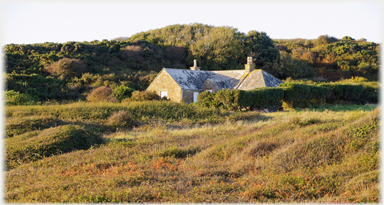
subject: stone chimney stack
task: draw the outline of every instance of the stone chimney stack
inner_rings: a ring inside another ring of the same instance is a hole
[[[245,69],[246,73],[248,73],[252,72],[255,68],[255,64],[253,64],[253,62],[252,57],[247,57],[247,64],[245,64]]]
[[[200,70],[200,67],[197,67],[197,61],[198,60],[194,59],[194,66],[189,68],[192,70]]]

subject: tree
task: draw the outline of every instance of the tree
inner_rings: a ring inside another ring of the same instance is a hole
[[[60,76],[58,77],[61,79],[77,77],[81,77],[82,73],[86,72],[86,66],[81,60],[77,59],[63,58],[58,61],[51,64],[43,68],[45,70],[52,75]]]
[[[278,62],[280,57],[279,51],[270,38],[265,32],[259,32],[252,30],[253,31],[249,31],[245,38],[244,44],[245,46],[245,52],[246,56],[243,57],[243,58],[247,56],[253,57],[254,60],[257,68],[264,67],[265,70],[267,68],[265,67],[270,67],[271,63]],[[245,59],[244,61],[245,64]]]
[[[302,60],[292,58],[288,53],[282,51],[281,53],[281,57],[279,66],[275,67],[278,71],[278,75],[277,76],[281,79],[285,79],[289,77],[294,78],[292,79],[306,78],[313,77],[314,73],[313,68],[309,66],[307,62]]]

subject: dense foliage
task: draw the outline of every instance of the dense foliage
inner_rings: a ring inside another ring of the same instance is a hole
[[[326,35],[322,35],[317,38],[312,40],[304,39],[280,40],[275,40],[275,43],[280,52],[287,53],[294,59],[306,62],[308,66],[314,69],[315,77],[321,77],[325,79],[334,81],[343,78],[350,78],[353,76],[361,76],[373,80],[378,80],[379,65],[380,45],[373,42],[368,42],[364,39],[356,40],[348,36],[338,39]]]
[[[247,55],[253,57],[256,68],[261,68],[280,79],[292,78],[297,79],[307,78],[326,81],[361,76],[371,80],[378,80],[379,60],[379,44],[361,39],[357,41],[350,37],[345,37],[340,40],[326,35],[312,40],[301,39],[285,40],[273,40],[264,32],[250,31],[246,34],[227,26],[218,27],[196,23],[187,25],[173,25],[158,29],[138,33],[128,38],[117,38],[113,40],[108,40],[85,42],[47,43],[21,45],[11,44],[4,46],[6,89],[28,96],[37,100],[31,102],[45,101],[49,100],[66,101],[85,100],[87,95],[94,89],[101,86],[107,86],[114,90],[113,96],[121,100],[130,97],[134,90],[144,91],[163,67],[169,67],[185,69],[191,67],[193,59],[197,59],[199,67],[203,70],[215,70],[244,69]]]
[[[337,83],[325,83],[309,84],[297,82],[287,82],[282,84],[281,84],[276,88],[271,88],[267,87],[263,88],[258,88],[249,91],[239,90],[221,90],[216,93],[212,93],[208,91],[201,93],[198,97],[198,105],[205,107],[210,107],[221,108],[230,110],[255,109],[253,108],[260,109],[269,108],[273,110],[277,107],[296,108],[304,108],[329,104],[342,104],[351,103],[355,104],[378,103],[378,84],[366,83],[355,84]]]

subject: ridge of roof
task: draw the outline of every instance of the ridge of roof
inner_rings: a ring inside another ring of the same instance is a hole
[[[248,90],[252,89],[256,87],[277,87],[282,81],[273,76],[261,69],[256,69],[251,72],[244,75],[245,70],[216,70],[212,71],[198,70],[181,69],[173,68],[163,68],[175,81],[181,88],[191,90],[201,90],[204,83],[209,79],[211,83],[219,89],[235,89]]]

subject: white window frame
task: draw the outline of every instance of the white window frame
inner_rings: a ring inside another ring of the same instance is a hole
[[[161,98],[165,97],[169,97],[167,95],[167,91],[160,91],[160,96]]]
[[[197,102],[197,98],[199,94],[199,92],[195,92],[193,92],[193,102],[196,103]],[[196,93],[197,93],[196,98],[195,95]]]

